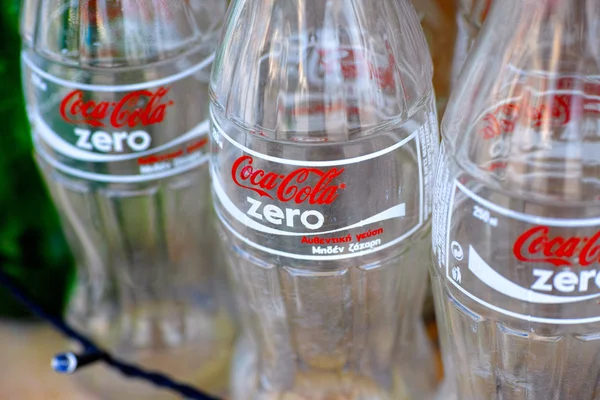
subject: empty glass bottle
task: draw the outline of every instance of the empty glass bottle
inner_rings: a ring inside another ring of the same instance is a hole
[[[432,356],[421,318],[429,251],[431,184],[438,139],[431,59],[419,21],[409,0],[288,0],[262,1],[234,0],[213,69],[211,85],[213,191],[225,241],[228,245],[234,291],[238,295],[246,337],[239,345],[234,364],[232,396],[235,400],[281,399],[426,400],[435,386]]]
[[[226,387],[234,329],[226,303],[226,289],[212,219],[208,165],[208,79],[215,46],[225,7],[224,0],[181,0],[157,1],[115,0],[27,0],[23,16],[23,59],[25,85],[38,162],[60,211],[79,265],[79,281],[67,317],[108,349],[147,368],[163,371],[178,379],[217,393]],[[136,383],[128,384],[94,368],[78,373],[107,398],[146,398],[162,396],[151,387]]]
[[[600,106],[600,3],[595,0],[496,0],[458,81],[442,124],[443,153],[437,178],[433,223],[434,259],[432,273],[448,383],[439,399],[481,400],[521,400],[598,399],[600,366],[600,273]]]

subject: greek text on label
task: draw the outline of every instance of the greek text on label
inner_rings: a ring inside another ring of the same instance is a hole
[[[342,237],[322,238],[318,236],[310,237],[304,236],[301,241],[302,244],[313,244],[324,245],[332,243],[334,244],[349,243],[348,252],[353,253],[357,251],[371,249],[381,244],[381,239],[377,239],[367,242],[361,242],[362,240],[376,236],[382,235],[384,231],[384,228],[370,229],[368,231],[354,235],[358,243],[353,243],[351,234]],[[312,246],[312,254],[334,254],[343,253],[346,248],[343,246],[329,246],[325,247],[317,246]]]

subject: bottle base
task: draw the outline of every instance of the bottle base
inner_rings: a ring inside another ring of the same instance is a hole
[[[411,380],[402,372],[402,368],[396,368],[385,378],[389,383],[386,388],[372,378],[351,372],[340,371],[314,370],[296,372],[290,384],[283,389],[269,388],[261,382],[256,369],[258,360],[250,339],[244,339],[238,344],[234,357],[231,380],[231,400],[422,400],[433,399],[433,393],[424,391],[416,392]]]
[[[216,332],[216,340],[204,341],[200,337],[195,340],[190,340],[172,347],[156,348],[132,348],[113,350],[112,355],[121,360],[134,364],[152,372],[159,372],[167,375],[178,382],[187,384],[200,389],[213,395],[223,395],[227,393],[231,358],[232,358],[235,333],[235,328],[229,316],[222,315],[206,321],[206,326],[213,325],[212,332]],[[105,365],[94,365],[77,372],[74,376],[76,382],[88,392],[98,394],[101,399],[112,400],[119,400],[125,398],[137,399],[141,398],[153,400],[174,400],[182,398],[177,393],[160,389],[149,382],[126,378],[117,371]]]

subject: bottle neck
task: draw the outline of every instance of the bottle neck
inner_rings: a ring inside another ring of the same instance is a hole
[[[353,22],[356,24],[369,23],[374,16],[387,17],[383,22],[395,22],[403,13],[412,12],[411,0],[330,0],[326,1],[320,0],[262,0],[249,2],[248,0],[231,0],[231,6],[234,16],[236,10],[240,11],[250,7],[255,17],[276,16],[287,18],[286,22],[293,28],[297,26],[302,27],[335,25],[337,21]],[[277,10],[277,15],[272,11]]]
[[[597,156],[594,152],[597,133],[596,97],[600,90],[600,72],[598,52],[598,7],[595,0],[496,0],[455,93],[464,98],[452,105],[448,112],[455,119],[445,124],[444,131],[446,137],[456,141],[456,148],[463,152],[458,158],[476,166],[482,175],[482,180],[495,181],[502,189],[548,201],[559,199],[570,202],[589,201],[594,190],[593,186]],[[463,125],[456,116],[465,116],[465,120],[471,119]],[[573,184],[581,185],[577,190],[572,188]]]
[[[485,43],[486,49],[479,49],[499,61],[513,66],[520,71],[524,69],[549,72],[557,74],[576,74],[593,75],[598,73],[600,29],[600,4],[595,0],[503,0],[494,2],[479,41]],[[497,56],[503,54],[502,60]]]
[[[493,2],[489,15],[490,23],[489,29],[505,30],[510,32],[515,31],[522,35],[521,40],[525,42],[530,41],[534,43],[536,39],[541,39],[555,43],[557,38],[566,36],[570,40],[582,41],[589,38],[592,30],[596,26],[600,16],[600,4],[595,0],[503,0]],[[598,32],[594,29],[594,34]]]
[[[493,0],[459,0],[458,12],[461,17],[477,27],[480,28],[483,23],[486,19],[489,13],[493,3]]]

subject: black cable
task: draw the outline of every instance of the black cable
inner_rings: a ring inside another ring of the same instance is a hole
[[[15,280],[0,268],[0,285],[6,288],[11,295],[29,309],[32,313],[46,321],[65,336],[78,342],[85,348],[86,354],[95,354],[95,359],[102,361],[114,369],[118,370],[124,376],[148,381],[158,387],[172,390],[178,393],[187,399],[202,400],[219,400],[219,399],[208,395],[188,385],[176,382],[164,374],[145,370],[135,365],[124,362],[115,358],[107,352],[99,347],[92,341],[85,336],[69,326],[61,317],[53,316],[47,312],[33,300],[33,296]]]

